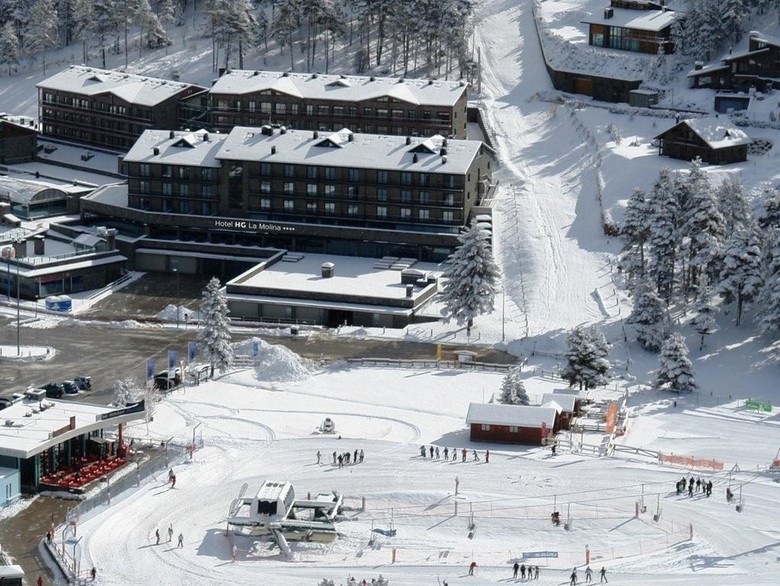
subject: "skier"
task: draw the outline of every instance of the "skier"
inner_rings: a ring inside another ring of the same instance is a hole
[[[343,467],[343,457],[342,455],[338,455],[338,467],[341,468]]]
[[[706,493],[708,498],[711,495],[712,491],[713,485],[712,481],[708,481],[707,484],[707,488]]]
[[[358,452],[357,448],[354,452],[352,461],[354,462],[352,463],[357,463],[358,461],[359,450]]]
[[[539,579],[540,571],[540,569],[538,565],[534,567],[534,579],[537,580]]]
[[[156,529],[155,533],[156,539],[156,545],[159,545],[160,541],[160,534],[159,529]]]
[[[524,564],[522,564],[520,569],[521,571],[521,579],[524,580],[525,580],[526,574],[526,568]],[[515,572],[515,576],[516,578],[516,574]]]
[[[464,447],[462,450],[462,462],[465,462],[466,460],[467,455],[467,451]]]
[[[173,469],[172,468],[169,470],[168,477],[168,481],[171,482],[175,474],[174,473]]]
[[[37,579],[37,586],[43,586],[43,580],[41,576],[39,575]]]
[[[606,577],[606,571],[605,567],[602,567],[600,571],[600,583],[603,582],[608,583],[608,579]]]
[[[576,567],[575,567],[572,572],[570,576],[570,585],[574,586],[575,585],[577,584],[577,576]]]
[[[480,460],[476,450],[473,450],[473,459],[474,461],[478,461]]]
[[[168,533],[168,542],[172,542],[173,532],[172,524],[169,524]]]
[[[93,566],[90,572],[91,577],[93,581],[96,579],[96,567]]]
[[[177,547],[179,548],[183,548],[183,535],[181,532],[178,536],[178,542]]]
[[[448,447],[445,447],[443,452],[444,456],[444,460],[447,461],[449,460],[449,452]]]
[[[421,446],[420,449],[420,453],[423,458],[427,457],[426,456],[426,450],[425,446]]]
[[[552,456],[555,456],[556,454],[556,446],[554,443],[551,448],[551,452]]]
[[[590,583],[592,578],[592,571],[590,567],[588,566],[587,565],[585,572],[586,583]]]
[[[171,482],[171,488],[175,488],[176,480],[176,478],[175,473],[172,477]]]
[[[454,448],[452,451],[452,461],[456,461],[457,459],[457,448]]]
[[[350,456],[351,458],[350,452],[345,452],[344,455],[344,461],[347,466],[350,462]]]
[[[359,460],[361,464],[364,460],[364,453],[363,449],[360,449],[359,456]]]
[[[513,578],[517,578],[518,573],[519,569],[519,565],[516,560],[513,566]]]
[[[684,477],[683,476],[680,482],[682,490],[683,493],[686,489],[687,479]]]
[[[469,569],[469,575],[473,576],[474,575],[474,571],[477,566],[476,562],[474,561],[473,560],[470,564]]]
[[[488,463],[489,463],[489,460],[490,454],[489,450],[486,450],[485,455],[485,462]]]
[[[320,465],[321,461],[321,452],[318,450],[316,454],[317,460],[317,464]]]
[[[689,497],[692,497],[694,492],[695,484],[692,480],[688,485],[688,493]]]
[[[430,458],[433,459],[434,455],[434,447],[432,446],[430,446]]]
[[[700,490],[701,486],[701,480],[699,477],[696,481],[696,487],[695,491],[697,494]]]
[[[333,453],[333,464],[336,465],[337,463],[337,453],[335,450]]]
[[[437,446],[435,450],[435,455],[436,459],[439,459],[440,457],[440,450],[438,446]]]

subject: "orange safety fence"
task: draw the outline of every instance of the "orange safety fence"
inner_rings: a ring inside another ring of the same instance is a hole
[[[676,455],[672,454],[661,454],[659,456],[659,460],[664,463],[668,463],[680,465],[693,468],[706,468],[714,470],[723,470],[724,464],[713,459],[704,459],[687,456]]]
[[[610,402],[608,406],[606,415],[605,416],[606,429],[606,433],[610,434],[614,432],[617,416],[617,406],[615,402]]]
[[[772,461],[771,468],[780,470],[780,459],[776,459]]]

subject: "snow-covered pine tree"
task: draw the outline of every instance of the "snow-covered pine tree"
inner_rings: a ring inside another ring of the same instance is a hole
[[[124,406],[132,404],[138,401],[143,396],[143,392],[135,380],[130,377],[115,381],[113,386],[114,396],[114,403],[119,406]]]
[[[73,21],[73,33],[74,37],[81,40],[82,44],[82,60],[85,65],[89,65],[89,58],[88,47],[93,30],[91,24],[93,12],[93,5],[91,0],[72,0],[71,6]]]
[[[13,66],[19,64],[20,54],[20,43],[13,22],[7,21],[0,31],[0,59],[8,68],[8,76],[12,75]]]
[[[645,257],[645,251],[650,234],[650,229],[652,217],[649,199],[643,190],[637,187],[632,193],[629,199],[624,217],[623,225],[620,232],[624,242],[620,260],[620,268],[627,274],[630,285],[636,279],[643,279],[645,275],[646,262]]]
[[[502,382],[500,400],[502,404],[528,405],[530,401],[524,386],[524,384],[520,377],[521,373],[521,366],[515,366],[507,370]]]
[[[759,316],[759,326],[762,332],[769,334],[774,334],[775,338],[780,337],[780,224],[772,229],[766,239],[767,245],[767,272],[764,284],[759,297],[762,306]]]
[[[669,303],[674,291],[676,261],[677,263],[679,235],[678,225],[680,213],[680,206],[675,179],[669,169],[662,169],[649,195],[649,204],[652,215],[650,227],[649,244],[647,259],[647,272],[660,296]]]
[[[664,302],[651,286],[644,284],[637,289],[634,295],[633,309],[627,320],[628,323],[636,324],[637,339],[642,347],[649,351],[657,352],[661,346],[668,330],[668,322],[666,308]]]
[[[213,378],[215,368],[223,373],[229,370],[233,361],[233,349],[230,343],[231,338],[228,317],[229,311],[225,295],[221,288],[220,282],[216,277],[212,277],[202,294],[202,299],[200,307],[200,320],[201,328],[198,333],[197,339],[203,349],[203,354],[207,359],[211,367],[210,374]]]
[[[697,389],[692,364],[688,356],[689,354],[688,348],[682,335],[678,333],[673,333],[667,337],[662,346],[659,358],[659,368],[656,375],[656,388],[679,393],[692,392]]]
[[[747,195],[743,186],[738,177],[734,176],[729,176],[720,184],[716,190],[716,198],[720,212],[724,220],[724,226],[726,234],[730,234],[736,229],[741,228],[747,225],[751,222],[752,216],[750,205],[747,200]]]
[[[721,3],[721,25],[725,35],[730,38],[732,43],[736,43],[740,41],[745,31],[745,27],[750,15],[750,11],[749,0],[719,0]]]
[[[560,376],[566,380],[570,386],[578,385],[580,389],[588,389],[607,384],[608,380],[609,363],[606,356],[607,345],[602,333],[594,329],[578,326],[571,331],[567,338],[567,348],[566,352],[567,364],[561,371]]]
[[[696,291],[702,278],[715,277],[719,272],[719,259],[725,235],[724,221],[709,181],[702,170],[700,158],[696,158],[690,163],[688,176],[685,180],[687,196],[682,220],[681,233],[684,237],[687,250],[687,268],[685,282],[685,292]]]
[[[780,190],[771,187],[764,190],[763,195],[763,212],[758,220],[759,226],[764,229],[770,229],[774,227],[780,226]]]
[[[41,54],[43,71],[44,76],[46,73],[46,50],[55,46],[58,41],[57,27],[58,23],[57,11],[53,0],[36,0],[30,9],[29,21],[25,30],[25,47],[28,53],[32,55]]]
[[[695,314],[690,323],[691,327],[700,335],[700,344],[699,351],[703,351],[704,345],[705,337],[717,331],[717,324],[715,318],[717,313],[715,307],[712,302],[712,297],[713,293],[709,287],[703,286],[700,290],[692,309]]]
[[[494,259],[490,245],[490,235],[473,220],[470,227],[458,236],[460,244],[448,260],[449,265],[442,276],[445,280],[441,293],[441,297],[444,304],[444,313],[448,321],[454,318],[458,324],[466,323],[469,333],[475,317],[493,311],[494,302],[500,279],[500,271]]]
[[[754,301],[761,289],[763,283],[761,246],[757,229],[754,225],[735,232],[726,243],[718,290],[726,303],[736,303],[737,307],[736,325],[740,326],[744,304]]]
[[[272,38],[276,39],[280,47],[280,55],[283,51],[285,45],[289,46],[291,70],[295,71],[295,64],[293,47],[294,39],[293,33],[298,29],[298,12],[296,0],[283,0],[275,5],[273,22],[271,24],[271,34]]]

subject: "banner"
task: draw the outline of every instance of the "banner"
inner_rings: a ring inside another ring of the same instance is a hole
[[[257,358],[260,352],[260,347],[259,340],[253,340],[252,343],[252,356],[253,358]]]
[[[168,350],[168,366],[169,376],[173,376],[176,366],[177,358],[177,354],[175,350]]]
[[[148,385],[153,379],[155,371],[155,362],[154,358],[148,358],[146,364],[146,381]]]
[[[195,342],[188,342],[188,363],[192,364],[195,360],[197,351],[197,343]]]

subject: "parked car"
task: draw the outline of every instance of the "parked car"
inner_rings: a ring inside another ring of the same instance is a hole
[[[65,380],[62,384],[63,389],[65,393],[70,394],[75,394],[79,392],[79,386],[72,380]]]
[[[180,368],[175,368],[173,372],[173,377],[170,376],[171,373],[167,370],[157,373],[154,377],[154,388],[158,390],[169,390],[176,387],[182,383],[182,373]]]
[[[63,385],[56,383],[50,382],[42,387],[46,392],[46,396],[50,398],[60,398],[64,394],[64,390]]]
[[[87,390],[91,389],[91,376],[76,376],[73,380],[76,385],[82,390]]]

